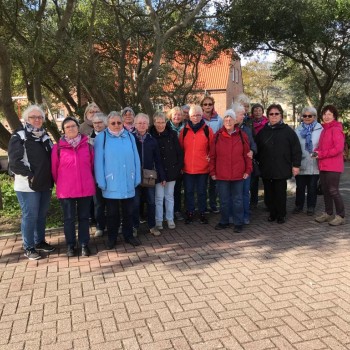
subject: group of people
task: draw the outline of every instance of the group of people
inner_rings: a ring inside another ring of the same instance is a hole
[[[135,114],[132,108],[126,107],[120,112],[112,111],[106,116],[94,102],[86,107],[83,124],[71,116],[62,121],[62,137],[54,146],[43,126],[45,114],[39,105],[30,106],[23,112],[24,126],[13,133],[9,145],[9,166],[14,175],[14,186],[22,212],[21,230],[26,257],[32,260],[40,259],[40,251],[50,252],[56,249],[45,240],[45,226],[53,185],[56,184],[56,194],[62,205],[67,257],[77,255],[76,221],[78,225],[78,246],[82,256],[90,256],[89,241],[90,237],[89,220],[93,216],[96,221],[95,237],[101,236],[107,231],[107,249],[115,249],[118,233],[122,234],[126,243],[136,246],[142,244],[137,235],[142,215],[147,205],[147,223],[150,234],[160,236],[165,221],[168,229],[175,229],[177,221],[183,220],[190,225],[197,217],[201,224],[208,224],[207,212],[220,213],[220,220],[214,229],[219,230],[228,229],[232,223],[234,232],[240,233],[251,221],[251,212],[258,205],[259,177],[263,180],[265,204],[269,212],[268,221],[283,224],[286,219],[287,180],[295,175],[297,188],[294,215],[303,212],[307,190],[306,206],[308,215],[314,215],[317,197],[317,187],[320,179],[324,195],[325,212],[314,219],[318,222],[328,222],[331,226],[345,223],[345,209],[339,190],[339,180],[344,167],[342,155],[344,147],[344,136],[337,109],[333,105],[324,106],[322,113],[322,125],[317,122],[317,112],[312,106],[302,109],[302,122],[295,131],[283,122],[283,108],[277,104],[269,105],[264,117],[264,107],[258,103],[251,106],[246,94],[238,96],[233,106],[220,117],[215,110],[215,100],[206,95],[198,105],[175,107],[166,114],[157,111],[151,123],[149,116],[143,113]],[[183,197],[185,206],[185,217],[182,210]]]

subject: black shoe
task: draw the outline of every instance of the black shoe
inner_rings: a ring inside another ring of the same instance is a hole
[[[200,220],[199,220],[201,224],[208,224],[208,222],[207,218],[206,218],[204,213],[200,214]]]
[[[284,224],[286,220],[285,221],[285,217],[281,217],[277,219],[277,223],[280,224]]]
[[[268,219],[269,222],[272,222],[276,220],[277,219],[273,216],[269,216]]]
[[[309,216],[313,216],[315,212],[315,209],[313,208],[308,208],[307,211],[307,215]]]
[[[297,207],[295,207],[292,212],[293,214],[297,214],[302,213],[302,209]]]
[[[223,224],[219,223],[215,226],[215,230],[223,230],[229,228],[229,224]]]
[[[108,241],[106,244],[108,250],[113,250],[115,248],[116,244],[116,243],[117,242],[113,241],[114,242]]]
[[[89,257],[91,254],[91,252],[88,246],[87,245],[83,245],[81,248],[81,256]]]
[[[37,251],[50,252],[54,251],[55,249],[56,248],[52,246],[45,241],[42,241],[42,242],[36,245],[35,248]]]
[[[235,233],[239,233],[242,232],[243,227],[241,226],[243,225],[236,225],[235,224],[233,232],[234,231]]]
[[[71,246],[68,246],[67,249],[67,254],[66,252],[67,257],[74,257],[75,255],[75,248]]]
[[[193,213],[187,213],[187,216],[185,220],[185,224],[191,224],[193,221]]]
[[[141,243],[138,239],[134,237],[130,237],[130,238],[125,239],[125,242],[130,244],[134,246],[134,247],[136,246],[140,246],[141,244]]]
[[[41,258],[40,254],[35,250],[37,249],[31,248],[27,249],[26,248],[24,255],[26,257],[30,260],[37,260],[41,259]]]

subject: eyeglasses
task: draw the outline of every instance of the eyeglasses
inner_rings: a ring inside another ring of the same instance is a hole
[[[91,110],[86,113],[88,113],[92,114],[99,113],[101,112],[98,110]]]
[[[213,103],[203,103],[203,106],[213,106]]]
[[[65,129],[70,129],[79,127],[75,124],[73,125],[67,125],[63,128]]]
[[[277,114],[277,112],[275,113],[269,113],[269,116],[276,116],[280,115],[279,111]]]
[[[44,118],[41,116],[29,116],[28,119],[35,120],[41,120]]]
[[[114,126],[116,125],[116,124],[120,126],[121,124],[122,126],[122,122],[118,121],[112,121],[110,124]]]
[[[93,122],[93,124],[102,124],[104,122],[100,121],[96,121],[98,122]]]
[[[310,119],[314,117],[313,115],[304,115],[301,117],[305,118],[309,118]]]

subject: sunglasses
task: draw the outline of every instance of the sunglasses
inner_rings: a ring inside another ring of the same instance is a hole
[[[122,125],[122,122],[118,121],[115,122],[114,120],[113,122],[109,123],[114,126],[117,125]]]
[[[203,106],[213,106],[213,103],[203,103]]]
[[[304,115],[301,117],[306,118],[310,119],[313,118],[313,115]]]
[[[274,113],[269,113],[269,116],[276,116],[280,115],[280,113],[276,113],[278,112]]]

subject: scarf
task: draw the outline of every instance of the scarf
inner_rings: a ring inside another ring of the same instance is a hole
[[[200,122],[194,125],[192,122],[192,121],[189,120],[188,123],[189,126],[193,131],[195,134],[205,123],[204,119],[203,118]]]
[[[108,126],[108,130],[110,134],[116,137],[120,137],[124,131],[124,128],[120,129],[122,130],[117,132],[112,131]]]
[[[75,137],[76,138],[70,139],[65,136],[64,137],[65,141],[69,144],[74,148],[76,148],[80,142],[82,137],[80,133]]]
[[[180,133],[180,132],[184,126],[184,123],[183,122],[179,123],[179,125],[178,126],[174,125],[172,121],[170,120],[169,119],[169,124],[172,130],[176,132],[178,136]]]
[[[32,125],[28,123],[25,123],[25,128],[27,132],[32,134],[33,138],[35,138],[35,141],[42,141],[42,137],[47,134],[43,128],[36,128]]]
[[[302,127],[302,129],[300,133],[301,137],[305,139],[305,150],[311,153],[313,152],[312,133],[313,130],[317,123],[316,119],[314,122],[310,124],[306,124],[303,122],[301,123]]]

